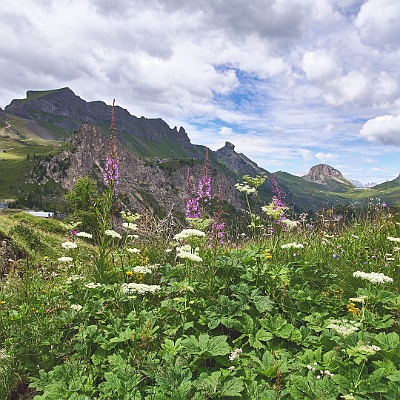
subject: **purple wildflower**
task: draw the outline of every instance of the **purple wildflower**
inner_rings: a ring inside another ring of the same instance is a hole
[[[107,186],[113,185],[114,187],[118,186],[119,182],[119,177],[118,160],[113,158],[109,155],[107,155],[105,168],[104,179],[104,184]]]
[[[199,205],[198,198],[191,198],[193,199],[188,199],[186,202],[186,218],[199,218],[200,216]]]
[[[224,223],[213,223],[212,226],[212,237],[216,238],[217,242],[220,244],[224,244],[225,232],[224,233],[225,225]]]
[[[198,194],[200,199],[205,203],[209,200],[211,199],[211,178],[210,178],[205,175],[204,174],[199,181],[198,186]]]

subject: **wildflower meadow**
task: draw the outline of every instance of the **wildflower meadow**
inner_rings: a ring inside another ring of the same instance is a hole
[[[170,216],[160,219],[147,210],[138,214],[125,208],[118,180],[118,161],[115,145],[115,126],[112,122],[110,151],[105,164],[103,189],[90,200],[90,208],[84,215],[78,207],[71,221],[40,220],[22,213],[2,217],[0,228],[24,257],[1,267],[0,298],[0,399],[126,400],[131,399],[248,399],[271,400],[396,399],[400,398],[400,347],[399,324],[400,300],[400,217],[383,203],[372,205],[365,212],[337,218],[333,209],[324,210],[311,216],[293,214],[278,187],[269,205],[259,205],[257,193],[266,176],[246,177],[236,185],[247,205],[242,235],[229,227],[229,218],[218,204],[218,191],[213,195],[207,160],[197,187],[188,193],[185,222],[177,221]]]

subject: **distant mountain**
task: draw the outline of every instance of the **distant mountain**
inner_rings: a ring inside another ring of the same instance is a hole
[[[358,188],[369,188],[373,187],[377,185],[375,182],[371,182],[364,184],[357,180],[350,180],[351,183]]]
[[[355,186],[352,182],[344,177],[341,172],[334,168],[326,164],[318,164],[310,169],[307,175],[303,176],[305,180],[323,185],[328,188],[334,191],[345,191]]]
[[[235,183],[242,181],[243,175],[255,176],[263,173],[268,177],[259,190],[259,204],[266,204],[272,199],[277,184],[284,199],[293,210],[300,211],[317,210],[328,207],[362,204],[362,197],[375,193],[375,188],[367,193],[359,190],[337,170],[325,163],[312,167],[306,176],[299,177],[283,172],[271,173],[260,167],[245,155],[236,152],[234,144],[227,141],[224,146],[216,151],[212,151],[204,146],[192,144],[184,128],[170,127],[161,119],[137,118],[121,107],[115,106],[115,116],[121,171],[121,185],[131,206],[136,210],[145,207],[151,207],[161,215],[171,210],[183,214],[185,199],[188,195],[188,184],[195,190],[199,179],[204,170],[204,161],[208,152],[214,194],[220,192],[225,209],[240,211],[246,208],[245,197],[235,189]],[[79,176],[90,175],[101,183],[105,157],[108,147],[109,127],[111,123],[111,106],[101,101],[87,102],[79,97],[69,87],[46,91],[28,91],[26,99],[15,99],[0,112],[0,192],[0,199],[17,198],[31,206],[47,204],[62,203],[62,193],[71,188]],[[399,204],[400,176],[397,181],[378,186],[377,195],[382,198],[385,190],[389,191],[391,204]]]

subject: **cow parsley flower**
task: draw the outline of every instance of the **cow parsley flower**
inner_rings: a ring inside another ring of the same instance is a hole
[[[289,229],[293,229],[297,227],[297,223],[298,222],[287,219],[282,219],[280,222],[284,225]]]
[[[114,238],[121,239],[122,237],[119,233],[113,230],[107,230],[104,232],[105,234],[106,235]]]
[[[355,321],[350,321],[346,319],[337,320],[333,319],[332,319],[330,324],[326,327],[329,329],[333,329],[340,335],[344,337],[348,337],[349,336],[353,333],[359,330],[360,325],[361,324]]]
[[[366,273],[362,271],[357,271],[353,273],[353,277],[358,278],[362,278],[360,279],[366,280],[373,284],[378,284],[393,283],[393,279],[389,277],[388,277],[382,273],[370,272],[372,273]]]
[[[65,284],[71,284],[72,282],[84,279],[84,277],[80,275],[72,275],[66,279]]]
[[[121,225],[125,228],[131,230],[137,230],[137,224],[132,223],[128,222],[125,222]]]
[[[64,242],[61,244],[62,248],[67,249],[73,249],[77,248],[77,244],[75,242],[67,241],[68,242]]]
[[[91,238],[94,236],[92,234],[85,232],[79,232],[75,235],[78,237]]]
[[[177,247],[176,249],[177,253],[177,257],[183,259],[187,259],[191,261],[197,262],[201,262],[203,261],[201,257],[198,254],[199,249],[198,248],[194,249],[189,245],[183,245],[185,246]]]
[[[293,242],[292,243],[288,243],[281,246],[282,249],[296,248],[299,249],[304,248],[304,245],[299,243]]]
[[[184,229],[179,233],[174,236],[174,239],[177,240],[184,240],[191,237],[205,237],[205,233],[199,230],[195,229]]]
[[[400,243],[400,238],[389,236],[386,238],[390,241],[396,242]]]
[[[75,311],[80,311],[83,307],[81,305],[77,304],[71,304],[70,308]]]
[[[73,260],[73,258],[71,257],[62,257],[58,258],[58,261],[61,262],[66,262],[64,263],[72,262]]]
[[[357,350],[364,353],[372,355],[381,350],[381,348],[377,346],[373,345],[361,345],[357,347]]]
[[[146,266],[136,266],[135,268],[134,266],[133,272],[140,274],[147,274],[152,273],[152,269],[150,267]]]
[[[85,284],[85,287],[91,289],[98,288],[102,286],[101,283],[89,282],[91,283]]]
[[[243,184],[237,183],[235,186],[237,190],[244,193],[248,195],[248,194],[255,193],[256,191],[256,189],[247,184]]]
[[[153,293],[161,289],[162,288],[158,285],[151,285],[136,283],[132,282],[134,283],[126,283],[122,284],[121,288],[124,293],[129,294],[138,293],[138,294]]]
[[[126,250],[130,253],[134,253],[136,254],[140,253],[141,250],[137,248],[129,248]]]

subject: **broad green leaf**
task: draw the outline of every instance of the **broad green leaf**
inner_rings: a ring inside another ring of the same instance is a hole
[[[244,387],[241,379],[235,377],[225,382],[224,382],[222,386],[221,393],[224,397],[240,397],[240,393],[243,391]]]
[[[392,374],[388,375],[387,378],[388,379],[391,381],[396,382],[400,382],[400,370],[398,370]]]

